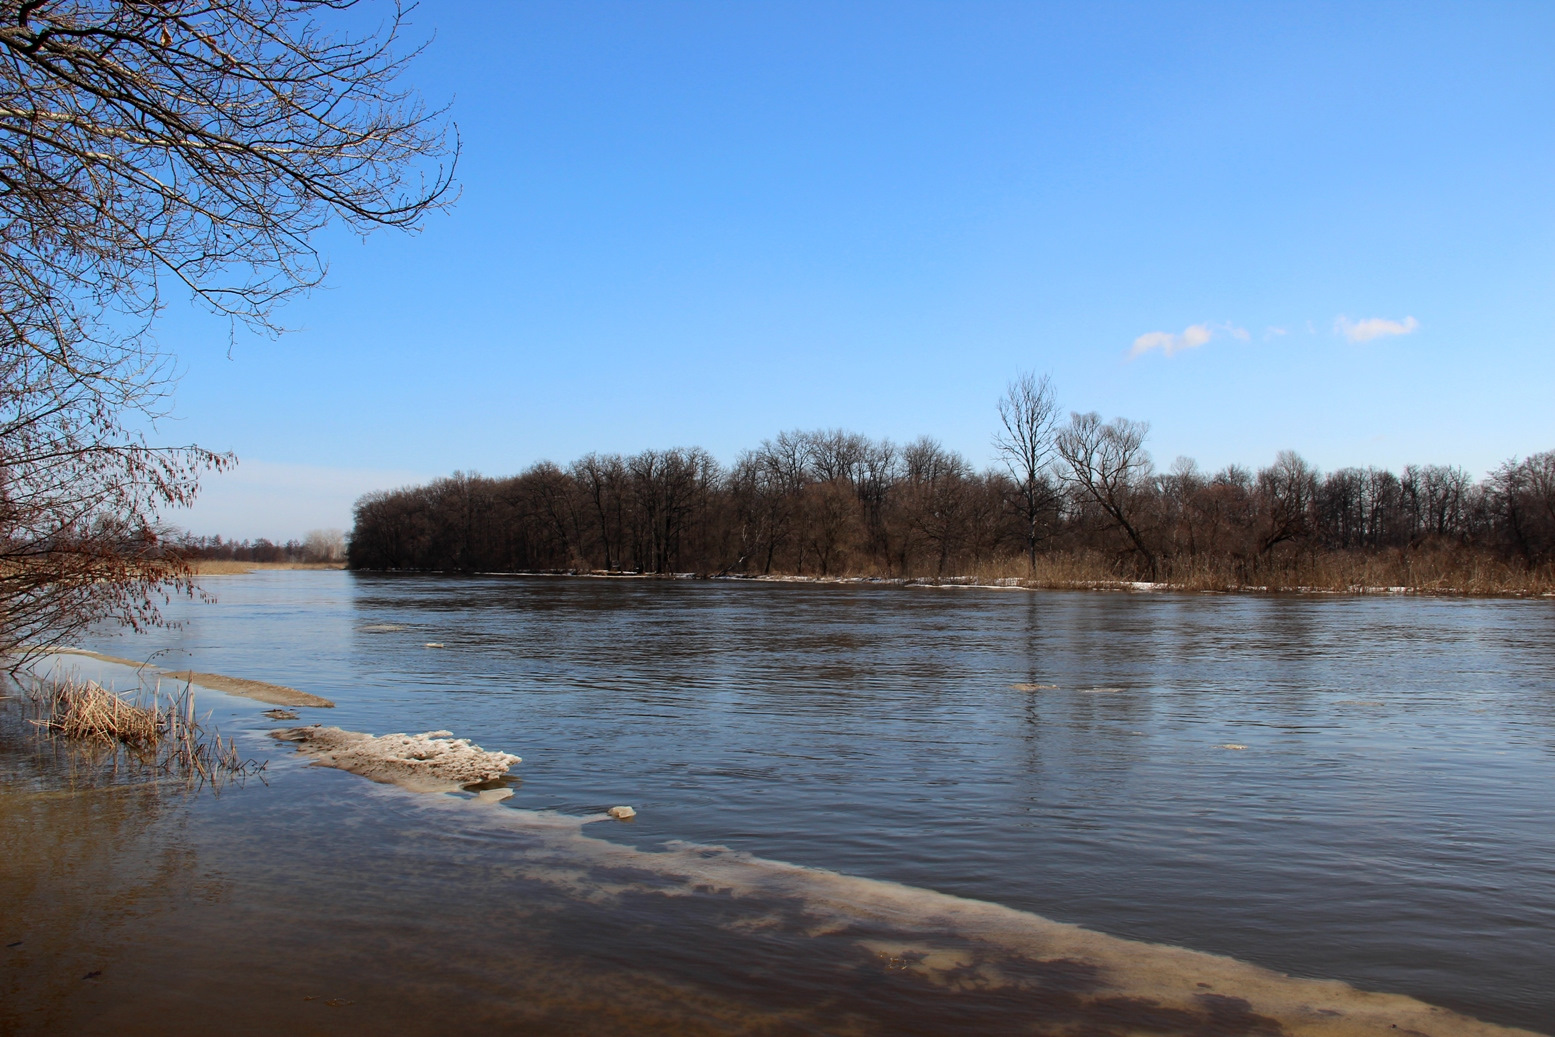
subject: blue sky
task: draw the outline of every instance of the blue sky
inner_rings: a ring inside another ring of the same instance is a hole
[[[356,493],[464,469],[502,476],[542,459],[697,444],[726,461],[784,428],[843,427],[903,441],[926,433],[986,464],[1002,386],[1023,369],[1052,372],[1064,408],[1148,420],[1156,463],[1266,464],[1292,447],[1321,467],[1447,462],[1481,474],[1509,456],[1555,448],[1555,62],[1555,6],[1544,4],[781,4],[481,4],[424,0],[412,30],[437,36],[408,78],[434,104],[449,100],[464,143],[461,201],[415,236],[325,237],[330,286],[286,308],[281,340],[240,337],[230,355],[224,323],[171,311],[159,335],[185,369],[168,438],[236,452],[243,463],[177,521],[200,533],[288,538],[319,526],[346,526]]]

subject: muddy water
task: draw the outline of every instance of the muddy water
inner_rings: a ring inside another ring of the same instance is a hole
[[[1555,1031],[1555,603],[1383,599],[1263,599],[563,580],[397,578],[287,572],[212,580],[219,604],[181,609],[184,628],[146,638],[100,637],[89,646],[110,654],[285,684],[337,702],[303,718],[373,732],[445,729],[523,756],[513,798],[501,805],[409,793],[303,763],[266,739],[262,705],[211,693],[201,699],[252,754],[270,757],[269,782],[198,797],[76,774],[36,755],[11,725],[0,752],[0,950],[0,1032],[429,1032],[485,1024],[501,1032],[1226,1033],[1494,1032],[1472,1022]],[[614,803],[638,808],[634,822],[580,822]]]

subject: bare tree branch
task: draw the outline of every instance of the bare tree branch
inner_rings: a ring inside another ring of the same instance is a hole
[[[1051,513],[1059,498],[1059,483],[1051,476],[1058,411],[1055,393],[1048,374],[1037,376],[1027,371],[1009,385],[998,406],[1002,429],[994,438],[994,444],[1005,467],[1014,481],[1014,503],[1023,523],[1030,569],[1035,572],[1038,546],[1043,538],[1042,523]]]
[[[1143,447],[1149,425],[1120,418],[1103,425],[1097,412],[1071,415],[1071,421],[1056,437],[1055,448],[1069,468],[1072,484],[1083,499],[1096,505],[1121,529],[1144,561],[1152,581],[1157,574],[1157,554],[1148,544],[1142,532],[1138,506],[1152,469],[1151,459]]]
[[[364,234],[380,227],[414,230],[428,212],[451,203],[458,141],[442,110],[430,110],[396,83],[418,47],[401,47],[408,8],[395,4],[380,31],[360,36],[327,27],[351,0],[196,0],[174,3],[121,0],[0,0],[0,649],[67,635],[106,615],[134,624],[157,621],[156,594],[190,588],[189,569],[161,549],[161,512],[193,501],[201,473],[233,462],[197,447],[167,447],[152,440],[173,388],[173,365],[149,336],[170,284],[237,324],[274,334],[276,306],[320,283],[326,268],[311,240],[332,222]]]

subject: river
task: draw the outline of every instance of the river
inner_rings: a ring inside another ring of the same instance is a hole
[[[203,691],[200,700],[247,754],[270,759],[263,781],[189,797],[134,781],[70,783],[13,734],[0,748],[1,1029],[11,1032],[444,1032],[476,1026],[523,1033],[1278,1033],[1302,1027],[1264,1004],[1344,1014],[1346,992],[1313,1010],[1313,986],[1256,996],[1266,970],[1424,1002],[1497,1025],[1555,1030],[1555,601],[1382,597],[1225,596],[737,582],[264,572],[206,580],[218,601],[174,603],[179,628],[132,636],[104,630],[86,646],[115,655],[286,684],[336,701],[335,710],[303,710],[304,721],[374,732],[444,730],[523,757],[505,804],[421,795],[314,766],[268,738],[260,704]],[[632,822],[579,822],[619,803],[638,810]],[[1165,991],[1199,969],[1192,991]]]

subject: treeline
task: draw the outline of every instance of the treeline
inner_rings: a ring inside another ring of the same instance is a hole
[[[344,534],[338,530],[311,531],[303,541],[292,539],[281,544],[264,538],[238,540],[224,539],[218,535],[208,537],[185,535],[172,539],[167,546],[168,553],[193,561],[208,560],[268,563],[328,563],[344,561],[345,555]]]
[[[1472,590],[1548,584],[1555,565],[1555,451],[1507,462],[1481,482],[1456,467],[1348,468],[1321,474],[1293,452],[1283,452],[1268,467],[1205,472],[1185,459],[1158,473],[1144,451],[1145,425],[1078,414],[1060,428],[1051,414],[1025,415],[1002,407],[1001,468],[978,472],[966,458],[927,437],[903,446],[842,431],[786,432],[743,454],[728,468],[697,448],[585,457],[564,468],[545,461],[514,477],[496,479],[460,473],[427,485],[366,495],[357,503],[347,556],[352,568],[453,571],[603,571],[653,573],[1020,577],[1055,583],[1100,579],[1146,579],[1201,586],[1455,583]],[[1029,383],[1027,404],[1053,410],[1046,383]]]

